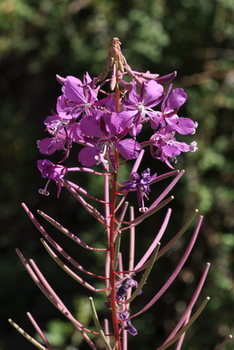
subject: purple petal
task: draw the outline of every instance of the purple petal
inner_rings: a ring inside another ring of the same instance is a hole
[[[180,106],[184,104],[187,98],[187,95],[182,88],[178,88],[173,90],[172,91],[169,96],[167,103],[167,107],[172,110],[179,108]]]
[[[104,114],[100,119],[101,122],[102,118],[105,124],[105,128],[109,135],[115,135],[115,134],[120,132],[120,125],[122,121],[122,119],[114,112],[110,113],[112,114]]]
[[[186,152],[190,151],[190,146],[183,142],[174,141],[173,145],[166,145],[162,146],[162,150],[165,155],[169,157],[174,157],[178,156],[181,152]]]
[[[98,156],[99,154],[98,150],[94,147],[85,147],[79,152],[78,159],[82,164],[84,166],[90,167],[96,164],[97,160],[96,162],[95,156]]]
[[[153,107],[160,103],[163,97],[163,86],[159,84],[153,80],[150,80],[146,85],[145,89],[145,93],[146,93],[144,101],[144,105],[148,107]]]
[[[130,92],[129,91],[128,99],[130,103],[136,105],[134,104],[138,104],[139,100],[139,96],[136,91],[136,83],[134,80],[132,83],[132,88]]]
[[[86,101],[84,94],[84,92],[83,87],[79,86],[76,85],[74,81],[74,80],[69,77],[68,77],[63,87],[62,88],[63,93],[66,98],[67,99],[74,102],[85,103]]]
[[[181,153],[175,145],[166,145],[162,146],[162,152],[168,157],[175,157],[179,155]]]
[[[171,82],[175,77],[176,77],[177,73],[175,70],[174,72],[167,75],[162,76],[155,79],[157,82],[163,84]]]
[[[51,162],[50,161],[45,159],[46,160],[38,160],[37,162],[37,166],[41,173],[42,177],[57,181],[61,180],[66,174],[67,172],[67,168],[61,165],[56,165]]]
[[[56,77],[57,81],[61,84],[64,85],[67,80],[68,79],[69,79],[74,82],[74,83],[78,85],[82,85],[82,84],[81,80],[73,76],[68,76],[65,78],[62,77],[57,74]]]
[[[134,115],[133,114],[128,112],[129,111],[123,111],[118,114],[118,115],[121,119],[122,120],[121,125],[122,128],[124,129],[131,126],[133,122],[134,118]]]
[[[126,328],[126,329],[128,332],[130,334],[134,336],[138,334],[138,332],[136,328],[131,324],[128,324]]]
[[[81,133],[80,128],[78,123],[72,123],[74,124],[69,124],[66,128],[67,135],[71,141],[76,142],[78,142],[82,140],[84,138],[81,135]]]
[[[62,149],[66,142],[65,140],[58,140],[54,138],[45,138],[43,139],[38,141],[37,143],[40,153],[49,155],[53,154],[56,150],[58,150]]]
[[[141,125],[143,124],[134,124],[132,128],[129,130],[129,134],[134,137],[136,137],[141,131],[143,126]]]
[[[196,130],[197,126],[197,123],[193,122],[191,119],[187,118],[180,117],[180,118],[171,119],[167,118],[167,120],[168,124],[174,126],[174,130],[183,135],[190,134],[194,134]]]
[[[185,142],[181,142],[175,141],[175,143],[174,143],[176,147],[177,147],[180,152],[189,152],[190,150],[190,145],[186,144]]]
[[[141,148],[140,144],[136,141],[132,139],[125,139],[118,142],[119,143],[114,143],[114,145],[119,151],[123,158],[128,159],[128,160],[137,158],[141,149]]]
[[[81,133],[82,133],[87,136],[92,137],[102,138],[103,136],[103,135],[100,129],[100,122],[92,115],[86,115],[84,116],[83,116],[79,124]]]
[[[56,109],[58,113],[63,112],[63,110],[67,108],[67,103],[65,97],[62,95],[58,97],[57,100]]]

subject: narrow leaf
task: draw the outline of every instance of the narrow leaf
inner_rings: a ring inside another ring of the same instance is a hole
[[[90,305],[93,318],[94,323],[98,333],[100,334],[101,338],[103,341],[108,350],[112,350],[109,343],[108,342],[102,329],[99,321],[95,306],[92,297],[89,297]]]
[[[166,342],[173,338],[185,322],[188,314],[190,314],[192,309],[194,306],[199,296],[205,281],[210,267],[210,263],[207,263],[205,269],[197,287],[190,302],[182,316],[177,324],[173,330],[170,334],[166,341]]]
[[[101,279],[105,279],[105,277],[97,275],[85,269],[77,262],[67,253],[66,252],[59,244],[52,239],[50,235],[46,234],[44,236],[49,243],[67,260],[75,267],[81,271],[87,274]],[[43,238],[42,241],[41,239],[42,243],[43,243]]]
[[[166,349],[179,339],[183,333],[187,331],[195,321],[201,313],[207,304],[210,299],[208,296],[196,312],[191,318],[189,322],[177,333],[175,337],[173,337],[170,341],[165,343],[161,346],[155,350],[164,350]]]
[[[160,247],[160,243],[158,243],[149,261],[149,263],[142,277],[140,282],[139,282],[138,286],[134,291],[131,296],[127,301],[126,299],[126,303],[130,303],[135,299],[138,294],[142,289],[144,285],[145,284],[151,270],[156,260],[156,258],[158,251]]]
[[[96,347],[86,333],[86,332],[90,332],[93,333],[93,332],[86,328],[76,319],[72,315],[65,305],[58,296],[52,288],[39,269],[33,260],[30,260],[31,266],[29,264],[21,252],[17,249],[16,251],[29,274],[32,278],[36,284],[48,299],[66,318],[68,318],[75,327],[82,335],[85,340],[90,346],[93,350],[96,350]]]
[[[181,178],[185,171],[183,169],[176,177],[167,187],[161,194],[152,204],[149,208],[149,210],[158,205],[168,193],[169,193],[179,180]]]
[[[94,291],[92,292],[105,291],[105,289],[96,289],[91,285],[75,273],[65,264],[61,261],[55,253],[42,238],[41,241],[43,245],[49,254],[58,265],[70,276],[76,281],[89,290]]]
[[[188,227],[189,227],[191,223],[197,215],[199,211],[196,209],[194,212],[189,218],[183,226],[179,231],[167,245],[161,249],[159,253],[158,252],[157,260],[163,256],[166,252],[174,246],[174,245],[186,231]]]
[[[80,192],[81,194],[86,196],[91,199],[100,203],[107,204],[106,202],[91,195],[84,189],[76,184],[70,181],[66,180],[64,180],[64,184],[68,185],[64,187],[67,187],[72,188],[76,191]]]
[[[135,271],[140,270],[143,265],[151,254],[153,250],[154,250],[158,243],[161,239],[166,229],[171,216],[172,210],[169,208],[166,215],[162,225],[159,231],[154,240],[144,255],[135,267],[134,270]]]
[[[226,344],[232,339],[232,335],[229,335],[219,346],[216,350],[220,350],[223,349]]]
[[[132,225],[135,225],[140,223],[148,217],[152,215],[161,209],[170,202],[174,199],[173,195],[162,202],[157,206],[153,206],[151,205],[150,209],[149,209],[143,214],[139,216],[131,222],[123,222],[126,224],[131,225],[126,228],[122,229],[123,230],[129,229]]]
[[[33,317],[28,311],[27,314],[27,315],[34,327],[38,334],[41,338],[44,343],[45,343],[49,350],[54,350],[54,349],[50,343],[49,342],[45,335],[42,331],[41,329]]]
[[[69,186],[65,183],[65,186],[69,191],[82,205],[87,211],[88,212],[101,223],[104,225],[105,225],[105,220],[104,218],[98,210],[90,204],[85,201],[83,197],[76,192],[73,188]]]
[[[75,242],[84,248],[89,250],[102,251],[106,251],[106,249],[104,248],[94,248],[88,245],[80,239],[74,234],[67,229],[55,220],[43,212],[39,210],[37,212],[46,220],[60,231],[63,233]],[[32,213],[29,210],[24,203],[22,205],[29,216],[30,218],[38,229],[44,236],[46,239],[46,235],[49,235],[36,219]]]
[[[13,321],[12,319],[8,319],[8,321],[18,332],[32,344],[40,350],[49,350],[46,348],[37,341],[27,333],[20,327],[14,322]]]
[[[72,168],[68,168],[68,172],[79,172],[77,171],[89,173],[96,175],[103,176],[110,175],[107,173],[101,173],[94,170],[90,168],[82,167],[70,167]]]
[[[141,314],[147,310],[162,296],[172,283],[175,279],[181,270],[191,252],[194,245],[196,241],[199,231],[203,218],[202,216],[201,216],[195,229],[192,237],[185,252],[182,257],[177,266],[169,278],[164,285],[148,304],[142,309],[134,315],[131,317],[135,317]]]

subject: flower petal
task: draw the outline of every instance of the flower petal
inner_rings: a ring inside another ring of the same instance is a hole
[[[103,135],[100,129],[100,122],[92,115],[86,115],[84,116],[83,116],[79,124],[81,133],[82,133],[87,136],[92,137],[102,138],[103,136]]]
[[[119,151],[123,158],[128,159],[128,160],[137,158],[141,149],[141,148],[140,144],[136,141],[132,139],[125,139],[118,142],[119,143],[114,143],[114,145]]]
[[[99,155],[99,154],[98,150],[94,147],[85,147],[79,152],[78,159],[82,164],[84,166],[90,167],[96,164],[96,161],[95,156]]]
[[[56,150],[58,150],[62,149],[66,142],[65,140],[52,138],[45,138],[36,142],[39,149],[40,153],[49,155],[53,154]]]
[[[176,109],[183,105],[185,102],[187,98],[187,95],[182,88],[177,88],[173,90],[172,90],[169,96],[167,103],[167,107],[172,110]]]
[[[153,107],[160,103],[163,97],[163,86],[152,80],[146,84],[145,91],[146,95],[145,96],[144,102],[144,106],[151,107]]]

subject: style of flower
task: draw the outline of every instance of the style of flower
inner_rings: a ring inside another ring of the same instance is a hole
[[[105,166],[105,164],[109,159],[113,168],[116,172],[116,166],[114,158],[114,149],[117,149],[123,158],[128,160],[137,158],[141,147],[139,143],[133,139],[128,138],[121,140],[128,132],[130,125],[129,116],[127,112],[113,113],[103,113],[101,117],[93,115],[84,115],[80,122],[80,130],[84,139],[87,143],[87,147],[84,148],[79,152],[78,159],[83,165],[89,167],[101,163]]]
[[[139,134],[142,128],[142,123],[146,121],[147,116],[150,120],[151,126],[154,130],[158,127],[157,114],[152,108],[159,104],[163,98],[163,86],[159,84],[153,80],[148,81],[150,82],[143,82],[141,86],[139,94],[137,92],[137,86],[135,81],[132,82],[132,88],[128,95],[128,99],[124,98],[122,102],[124,106],[129,113],[133,119],[133,126],[130,130],[130,135],[135,136]]]
[[[144,203],[144,198],[149,199],[148,197],[150,192],[150,183],[155,180],[157,175],[155,174],[152,176],[150,176],[150,170],[148,167],[146,170],[141,173],[141,177],[138,173],[134,172],[131,175],[131,179],[123,182],[126,185],[120,188],[121,192],[137,190],[137,198],[140,212],[144,212],[148,210]]]
[[[50,194],[47,190],[48,185],[50,181],[50,180],[54,180],[58,186],[58,190],[57,195],[59,196],[61,190],[62,182],[63,177],[67,174],[67,169],[66,167],[61,165],[57,165],[46,159],[42,160],[38,160],[37,162],[37,166],[43,178],[48,178],[48,180],[44,189],[39,189],[39,193],[47,196]]]

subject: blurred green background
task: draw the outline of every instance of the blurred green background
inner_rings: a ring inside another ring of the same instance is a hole
[[[213,350],[227,334],[234,333],[234,160],[234,6],[232,0],[60,0],[0,0],[0,81],[1,199],[0,210],[1,224],[0,247],[0,303],[0,350],[31,349],[35,348],[20,336],[6,321],[10,317],[33,336],[34,332],[26,316],[27,311],[31,312],[43,329],[47,331],[56,349],[72,350],[88,348],[73,329],[43,296],[23,269],[14,249],[19,247],[27,258],[34,258],[51,283],[71,309],[83,322],[89,324],[90,314],[85,292],[65,275],[45,253],[39,240],[40,236],[19,205],[24,200],[34,213],[38,207],[58,219],[88,242],[102,241],[97,227],[66,192],[62,191],[60,200],[56,199],[55,187],[51,186],[51,196],[47,198],[38,195],[38,189],[45,185],[36,167],[36,159],[41,158],[36,147],[36,140],[45,137],[43,121],[54,107],[61,88],[54,78],[57,73],[62,76],[73,75],[81,78],[84,72],[89,71],[90,75],[96,76],[104,67],[112,37],[120,37],[123,53],[134,70],[157,72],[161,75],[177,70],[178,74],[174,84],[185,89],[189,96],[187,103],[180,111],[180,116],[189,117],[199,123],[197,135],[188,137],[188,141],[197,140],[199,149],[196,153],[180,157],[175,167],[187,169],[183,179],[173,192],[177,198],[172,205],[174,212],[168,236],[177,231],[194,208],[199,208],[205,219],[196,247],[177,281],[172,286],[162,300],[155,304],[154,308],[133,321],[139,332],[139,336],[130,338],[130,349],[145,350],[155,349],[161,344],[191,296],[207,260],[211,262],[211,269],[198,306],[207,294],[212,299],[185,339],[184,350]],[[155,269],[148,283],[150,291],[146,291],[137,302],[136,309],[144,305],[155,288],[156,292],[175,265],[183,249],[178,245]],[[85,267],[97,270],[104,264],[97,253],[93,256],[72,245],[65,238],[56,236]],[[154,221],[149,222],[143,230],[144,236],[138,231],[137,254],[141,254],[155,234]],[[93,181],[81,177],[80,183],[97,194],[100,190]],[[150,159],[153,170],[160,173],[167,168]],[[100,296],[96,305],[102,310],[103,300]],[[233,349],[233,341],[225,349]],[[161,224],[160,214],[156,226]],[[72,160],[75,165],[76,154]],[[185,237],[181,243],[188,242]]]

